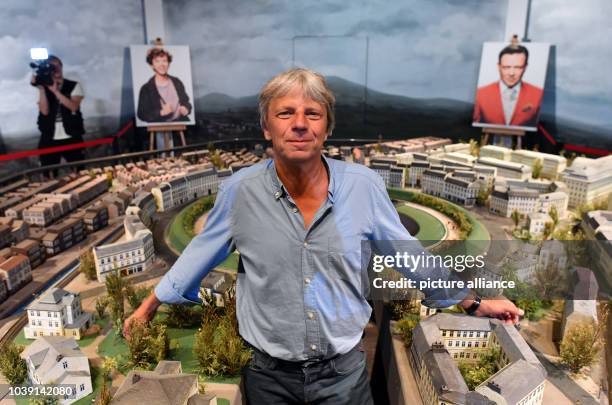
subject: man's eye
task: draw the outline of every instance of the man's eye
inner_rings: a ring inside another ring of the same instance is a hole
[[[311,119],[320,119],[322,115],[321,113],[315,112],[310,112],[306,114]]]
[[[291,112],[287,111],[282,111],[278,113],[277,112],[277,117],[282,119],[287,118],[289,118],[291,116]]]

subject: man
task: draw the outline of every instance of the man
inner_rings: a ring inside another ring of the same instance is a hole
[[[156,122],[189,121],[188,115],[190,114],[192,107],[189,101],[189,97],[186,92],[183,84],[180,79],[168,74],[169,67],[172,60],[172,55],[163,48],[156,47],[149,50],[147,53],[146,61],[152,68],[154,72],[154,76],[146,83],[140,89],[137,114],[139,119],[146,122]]]
[[[273,144],[274,158],[240,171],[222,184],[204,230],[193,240],[153,292],[124,324],[124,334],[129,335],[130,322],[151,320],[160,302],[183,303],[199,303],[198,292],[202,278],[235,249],[240,250],[241,260],[237,282],[237,312],[240,334],[253,349],[253,360],[243,373],[246,401],[253,404],[372,404],[363,349],[360,343],[364,328],[372,312],[363,292],[368,276],[362,273],[360,262],[361,240],[415,240],[403,226],[380,177],[364,166],[325,159],[321,152],[325,141],[334,128],[334,97],[321,75],[306,69],[292,69],[277,76],[265,85],[259,97],[260,118],[265,138]],[[442,299],[441,307],[459,303],[483,316],[497,316],[510,322],[518,320],[519,310],[507,300],[490,301],[468,298],[468,291],[425,291],[430,297]],[[406,274],[411,278],[421,278],[432,275],[417,272]]]
[[[47,86],[40,84],[36,85],[39,91],[39,113],[37,122],[41,135],[38,148],[44,148],[63,146],[83,142],[84,126],[80,106],[85,94],[79,82],[63,78],[63,62],[56,56],[50,55],[47,62],[53,67],[52,84]],[[52,165],[60,163],[62,157],[69,162],[84,160],[83,149],[74,149],[50,154],[44,154],[39,157],[42,166]],[[32,75],[32,85],[36,83],[36,76]]]
[[[522,80],[524,74],[527,67],[529,54],[526,47],[519,45],[509,45],[500,52],[498,58],[498,68],[500,76],[500,80],[482,87],[477,90],[473,119],[474,123],[529,127],[536,126],[543,94],[543,90]]]

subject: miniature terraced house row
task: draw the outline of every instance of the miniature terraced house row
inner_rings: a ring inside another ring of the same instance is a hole
[[[75,340],[71,338],[56,336],[41,337],[24,349],[20,356],[26,361],[28,372],[28,379],[31,385],[39,384],[72,385],[76,390],[75,397],[70,399],[65,398],[59,399],[62,405],[71,404],[93,392],[88,358],[83,354]]]
[[[18,254],[5,259],[0,255],[0,283],[4,284],[4,288],[8,296],[18,290],[33,279],[29,259],[24,255]]]
[[[41,336],[64,336],[71,337],[78,340],[82,338],[84,333],[92,324],[92,313],[82,312],[80,297],[78,293],[72,293],[60,288],[52,288],[27,307],[28,323],[24,328],[25,337],[29,339],[35,339]]]
[[[471,317],[466,315],[439,313],[421,321],[413,330],[413,341],[410,348],[409,359],[424,405],[491,403],[487,400],[497,404],[541,405],[547,372],[514,326],[506,325],[495,319]],[[500,350],[498,361],[499,371],[477,386],[474,391],[470,391],[458,368],[458,363],[476,364],[479,358],[492,348]]]

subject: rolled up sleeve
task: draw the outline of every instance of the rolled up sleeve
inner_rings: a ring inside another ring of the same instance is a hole
[[[155,289],[155,294],[161,302],[171,304],[201,304],[202,300],[198,296],[202,279],[213,269],[230,255],[235,248],[232,237],[232,203],[233,199],[222,182],[220,186],[214,206],[208,216],[204,230],[193,238],[169,271],[165,275]]]

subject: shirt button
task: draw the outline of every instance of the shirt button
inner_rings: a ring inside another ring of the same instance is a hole
[[[308,243],[306,240],[303,244],[303,245],[306,249],[308,247]]]
[[[292,210],[293,213],[297,213],[298,212],[298,208],[296,207],[295,206]]]
[[[309,284],[311,280],[309,279],[311,278],[306,277],[304,280],[305,283],[308,284]]]
[[[312,351],[316,351],[317,350],[317,346],[314,344],[313,343],[310,347]]]
[[[312,320],[313,318],[314,320],[314,313],[312,312],[308,312],[307,314],[308,318]]]
[[[275,198],[279,199],[278,198],[280,197],[281,193],[282,192],[278,191],[274,194]]]

